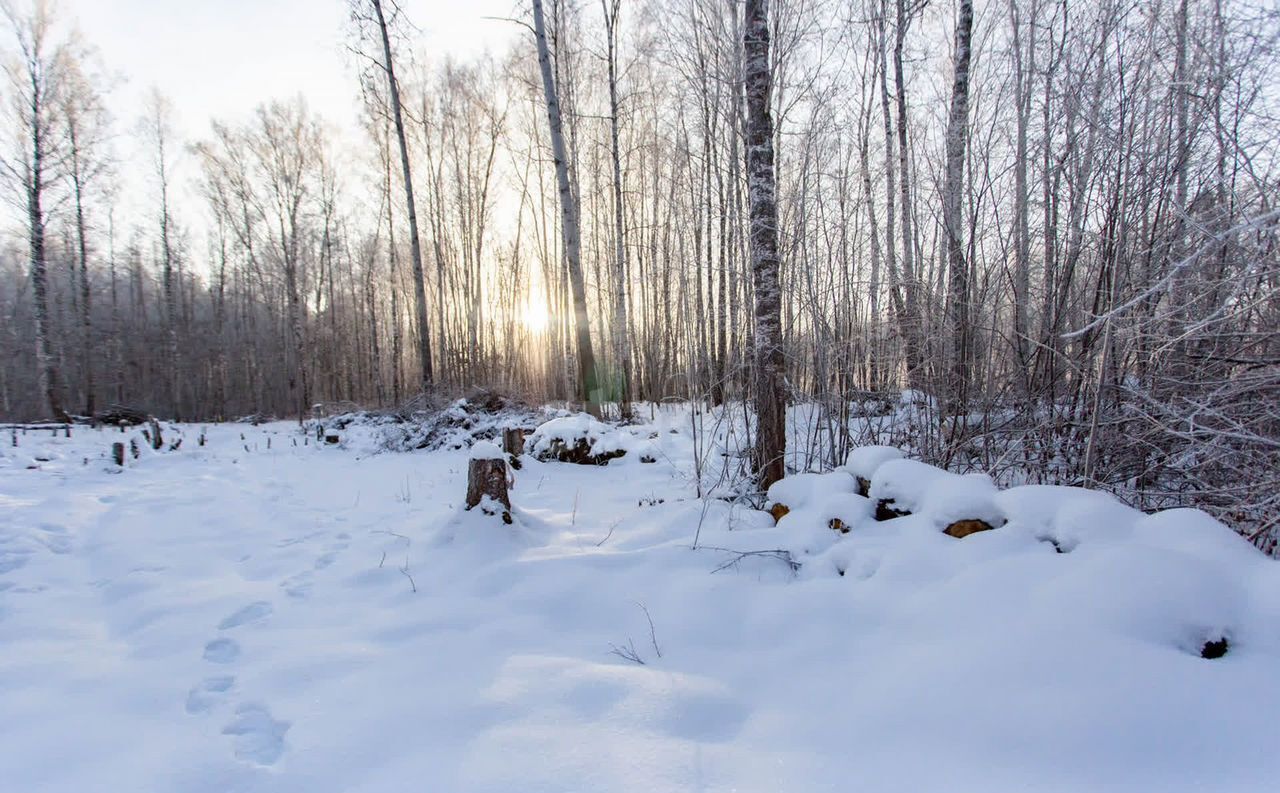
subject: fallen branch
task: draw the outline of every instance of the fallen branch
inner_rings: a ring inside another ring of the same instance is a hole
[[[733,554],[733,558],[714,568],[711,572],[713,574],[737,565],[744,559],[750,557],[770,557],[786,563],[793,573],[799,570],[801,566],[793,557],[790,551],[783,549],[771,549],[747,551],[741,551],[720,547],[703,545],[700,549],[710,550]]]

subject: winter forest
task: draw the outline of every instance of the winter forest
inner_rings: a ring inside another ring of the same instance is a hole
[[[470,62],[441,61],[408,48],[415,19],[371,1],[351,4],[352,79],[364,86],[366,139],[339,149],[306,103],[286,96],[213,123],[201,139],[176,140],[162,94],[140,120],[114,118],[102,64],[48,4],[9,8],[6,169],[14,213],[2,258],[0,408],[11,419],[94,413],[113,402],[183,419],[310,415],[315,405],[397,406],[422,394],[485,387],[531,399],[609,403],[680,400],[714,405],[752,398],[754,335],[777,322],[780,399],[820,404],[825,441],[790,451],[789,465],[804,471],[843,460],[851,417],[911,388],[935,399],[936,414],[904,441],[934,462],[1032,479],[1104,487],[1143,507],[1198,504],[1250,533],[1272,532],[1280,489],[1280,285],[1276,9],[1244,2],[1063,3],[1044,0],[973,3],[776,1],[771,8],[767,70],[777,208],[777,298],[762,294],[750,245],[750,175],[743,8],[733,1],[546,3],[541,28],[562,123],[553,144],[533,29],[524,45]],[[119,168],[147,168],[147,194],[127,209],[116,198]],[[176,177],[197,181],[203,204],[176,209],[168,197]],[[117,161],[120,134],[142,136],[149,162]],[[772,298],[777,319],[756,315]]]
[[[173,97],[155,89],[140,111],[120,101],[114,67],[54,0],[3,0],[0,183],[0,420],[8,453],[24,455],[5,476],[63,465],[159,486],[215,475],[243,512],[277,499],[297,525],[269,538],[282,544],[347,527],[306,572],[283,579],[283,601],[260,595],[219,623],[228,636],[286,620],[280,602],[322,597],[324,570],[367,531],[379,543],[342,584],[369,602],[406,604],[421,588],[468,588],[474,624],[490,625],[478,604],[500,588],[496,568],[477,583],[457,568],[493,563],[515,582],[501,592],[532,610],[538,603],[559,615],[544,628],[579,638],[603,624],[608,661],[561,648],[510,656],[495,680],[464,664],[508,640],[540,647],[542,627],[461,639],[474,653],[443,664],[499,711],[456,709],[444,688],[439,719],[463,719],[475,740],[440,734],[425,758],[357,742],[385,762],[344,777],[336,761],[289,767],[286,746],[318,757],[343,729],[308,734],[300,713],[281,719],[293,684],[273,680],[274,709],[242,703],[221,733],[234,739],[238,766],[165,778],[164,790],[397,790],[397,769],[448,754],[445,771],[425,771],[428,790],[825,790],[854,766],[834,765],[839,705],[801,682],[745,697],[752,671],[737,660],[712,683],[694,674],[722,662],[704,637],[728,630],[677,617],[691,597],[745,631],[724,641],[750,655],[753,632],[799,632],[784,614],[823,608],[836,583],[866,587],[854,611],[876,624],[898,624],[957,650],[955,688],[974,684],[973,698],[1008,681],[1041,697],[1017,664],[1039,667],[1069,657],[1068,641],[1110,648],[1168,629],[1134,656],[1151,651],[1153,690],[1074,665],[1048,694],[1097,714],[1117,695],[1138,697],[1122,739],[1095,732],[1097,725],[980,717],[977,725],[1084,748],[1093,770],[1067,770],[1044,747],[950,744],[939,767],[906,770],[893,759],[906,744],[885,745],[865,770],[867,789],[1257,789],[1276,763],[1202,743],[1166,766],[1143,753],[1180,753],[1191,733],[1160,733],[1214,696],[1204,723],[1248,735],[1280,703],[1280,687],[1260,671],[1280,655],[1280,8],[1255,0],[514,0],[505,14],[486,16],[498,46],[462,55],[423,45],[435,3],[409,0],[314,0],[342,6],[346,24],[331,31],[360,100],[347,130],[296,92],[247,103],[238,113],[178,119]],[[855,656],[877,691],[864,710],[891,722],[905,697],[894,668],[949,675],[911,654],[874,659],[858,637],[797,639],[825,661],[760,656],[781,677]],[[336,673],[346,656],[315,663],[341,685],[343,708],[373,724],[375,677]],[[985,705],[952,688],[923,720],[951,741]],[[248,674],[205,678],[186,698],[186,713],[205,713],[249,682]],[[1150,647],[1191,646],[1196,665],[1229,652],[1240,671],[1211,683]],[[673,568],[686,583],[616,604],[564,605],[571,593],[657,589]],[[271,491],[265,455],[313,460],[285,497]],[[390,648],[441,641],[426,627],[441,614],[375,635]],[[972,647],[1007,608],[1011,636],[996,663]],[[515,536],[480,547],[473,511],[494,508]],[[1020,553],[1092,567],[1061,576],[1013,570]],[[565,562],[583,549],[643,556],[605,576],[605,562]],[[814,725],[757,718],[813,702]],[[145,503],[107,508],[120,526],[147,523]],[[1082,602],[1084,616],[1059,631],[1044,620]],[[239,659],[240,644],[206,644],[204,660]],[[996,603],[1035,582],[1027,613]],[[901,595],[929,580],[929,617]],[[375,673],[406,684],[415,670],[408,658]],[[558,756],[561,740],[586,742],[600,757]],[[1237,758],[1225,777],[1206,777],[1214,751]],[[213,557],[232,553],[212,528],[197,531]],[[33,791],[53,779],[11,758]],[[776,580],[824,587],[765,597]],[[203,526],[195,504],[157,507]],[[657,666],[671,670],[670,690],[639,676]],[[253,775],[281,760],[290,783]],[[0,512],[29,502],[0,486]],[[88,740],[103,768],[109,729]],[[521,578],[531,557],[559,573]],[[677,541],[721,556],[672,555]]]

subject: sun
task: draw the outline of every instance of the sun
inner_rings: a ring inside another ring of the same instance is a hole
[[[525,301],[521,316],[522,323],[528,331],[537,334],[545,332],[550,323],[550,317],[545,302],[530,295]]]

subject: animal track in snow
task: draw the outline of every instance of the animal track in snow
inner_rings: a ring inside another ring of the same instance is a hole
[[[185,705],[186,713],[193,714],[207,712],[223,699],[223,695],[231,689],[235,681],[234,676],[217,676],[207,678],[195,686],[189,691]]]
[[[202,657],[206,660],[213,663],[224,664],[235,661],[240,656],[240,646],[236,641],[226,638],[219,638],[206,643]]]
[[[284,750],[284,736],[291,726],[289,722],[274,719],[266,706],[259,703],[246,703],[239,706],[236,711],[236,718],[222,729],[223,734],[235,736],[235,754],[237,758],[260,765],[271,765],[278,761]]]
[[[218,628],[222,630],[226,630],[263,619],[270,615],[273,611],[272,605],[265,601],[257,601],[242,608],[225,618],[219,623]]]

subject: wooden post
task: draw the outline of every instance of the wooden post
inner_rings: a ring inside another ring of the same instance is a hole
[[[479,506],[486,496],[503,507],[502,516],[503,522],[510,524],[512,520],[510,513],[511,504],[508,491],[506,459],[503,452],[495,444],[485,441],[479,441],[473,446],[468,469],[468,480],[465,507],[468,510]]]
[[[123,442],[116,442],[112,444],[112,452],[113,460],[118,467],[123,467],[125,459],[125,448]]]

